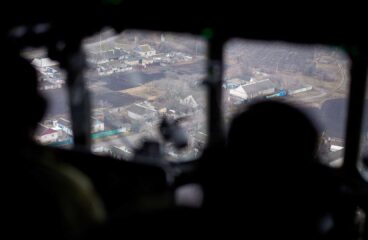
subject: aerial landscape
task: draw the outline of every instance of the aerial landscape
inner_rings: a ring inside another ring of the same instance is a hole
[[[99,154],[109,154],[119,158],[129,158],[144,139],[161,139],[158,128],[162,118],[181,119],[180,124],[185,130],[188,137],[188,146],[182,151],[168,145],[167,160],[174,161],[196,158],[207,142],[207,100],[206,89],[202,83],[207,78],[207,48],[206,41],[198,36],[158,32],[127,31],[117,34],[108,29],[97,35],[85,40],[83,47],[87,57],[88,68],[84,76],[91,95],[92,113],[91,117],[93,146],[92,151]],[[248,104],[261,99],[276,99],[294,104],[305,110],[315,122],[321,132],[322,141],[321,152],[331,162],[341,159],[343,151],[345,118],[349,79],[349,60],[338,47],[292,45],[279,42],[264,42],[235,39],[228,42],[224,50],[223,103],[226,124],[230,123],[233,116]],[[47,146],[70,147],[72,143],[72,131],[65,80],[66,76],[57,63],[49,59],[43,49],[31,49],[24,52],[25,57],[29,59],[39,73],[40,91],[49,100],[49,108],[44,120],[40,123],[36,139]]]

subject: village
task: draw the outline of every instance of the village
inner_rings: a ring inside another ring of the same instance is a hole
[[[168,154],[168,159],[175,159],[180,155],[190,158],[198,154],[206,142],[206,112],[205,89],[198,86],[205,76],[205,56],[203,43],[199,40],[195,49],[181,51],[171,46],[173,42],[166,44],[165,36],[161,35],[158,41],[142,41],[135,39],[133,42],[125,39],[130,37],[124,36],[120,39],[112,38],[105,41],[85,45],[89,69],[85,74],[88,88],[91,94],[92,113],[91,120],[91,137],[93,141],[93,152],[100,154],[109,154],[122,158],[128,158],[144,139],[161,139],[157,129],[161,119],[164,116],[170,119],[187,119],[184,123],[187,132],[189,143],[188,150],[177,153],[172,148]],[[39,123],[39,128],[36,135],[37,142],[48,145],[67,148],[72,146],[72,127],[69,112],[67,94],[65,84],[65,75],[56,62],[44,57],[45,53],[39,53],[35,52],[27,52],[28,58],[39,73],[40,91],[47,99],[49,103],[48,111],[43,121]],[[185,38],[174,41],[180,43],[187,40]]]
[[[93,141],[93,152],[100,154],[109,154],[119,158],[129,159],[144,139],[158,139],[162,142],[158,127],[163,116],[173,119],[185,119],[181,124],[185,129],[189,140],[187,149],[179,151],[171,147],[167,154],[169,160],[191,159],[199,154],[207,142],[207,124],[206,119],[207,109],[206,90],[201,84],[206,76],[206,42],[199,38],[162,33],[150,33],[144,34],[129,32],[118,35],[105,33],[88,40],[85,46],[89,68],[85,75],[86,82],[91,94],[92,113],[91,118],[91,137]],[[305,51],[299,54],[290,54],[288,48],[284,47],[286,61],[280,53],[280,59],[269,49],[266,56],[262,59],[253,52],[257,47],[238,49],[242,45],[235,44],[227,52],[229,56],[226,60],[223,88],[224,98],[225,120],[228,124],[243,104],[262,98],[283,98],[287,101],[300,102],[304,105],[319,106],[327,99],[344,96],[346,85],[345,74],[342,70],[346,64],[341,59],[323,51]],[[40,123],[36,138],[40,143],[52,146],[65,147],[72,147],[72,130],[65,84],[65,75],[56,62],[45,57],[45,53],[28,52],[27,57],[39,73],[40,90],[49,100],[49,110],[44,120]],[[333,138],[333,142],[342,142],[338,146],[332,145],[331,152],[342,149],[343,141]],[[339,70],[341,75],[332,75]],[[279,53],[283,46],[278,48]]]

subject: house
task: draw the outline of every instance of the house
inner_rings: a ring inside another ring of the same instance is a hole
[[[154,100],[150,102],[150,104],[153,108],[153,109],[157,110],[157,112],[161,115],[163,115],[167,113],[169,109],[168,108],[167,103],[165,99],[155,98]]]
[[[231,96],[245,100],[248,99],[248,95],[245,90],[242,86],[238,86],[238,87],[234,89],[230,89],[229,93],[230,93]]]
[[[180,104],[187,106],[189,106],[193,108],[197,108],[198,107],[198,103],[197,103],[192,95],[187,96],[186,98],[182,99],[180,99]]]
[[[132,128],[131,124],[128,123],[124,123],[120,125],[118,129],[121,133],[127,133],[131,131],[132,129]]]
[[[168,54],[170,55],[169,56],[173,58],[171,59],[175,62],[189,61],[192,60],[192,57],[181,52],[173,52]]]
[[[137,57],[130,57],[124,60],[124,62],[125,64],[131,66],[135,66],[141,64],[141,59]]]
[[[230,89],[229,93],[232,97],[239,98],[243,100],[245,100],[257,97],[271,94],[275,93],[276,89],[276,88],[275,84],[268,79],[264,79],[266,80],[257,81],[242,85],[234,89]]]
[[[44,83],[40,84],[39,88],[40,90],[44,90],[57,89],[62,88],[62,84],[56,84],[48,82],[42,82]]]
[[[62,86],[65,82],[65,80],[58,78],[53,78],[49,76],[45,75],[40,75],[39,77],[40,85],[39,83],[39,88],[40,90],[44,90],[55,89],[62,88]]]
[[[122,72],[129,71],[133,69],[132,67],[125,64],[123,64],[115,71],[120,72]]]
[[[167,54],[161,53],[159,53],[152,57],[154,63],[169,63],[171,62],[170,58]]]
[[[37,136],[36,134],[36,141],[37,139],[40,143],[45,144],[57,142],[59,137],[59,132],[56,130],[49,128],[42,124],[39,124]]]
[[[73,136],[72,131],[72,125],[70,121],[70,120],[63,118],[59,118],[61,119],[58,119],[57,123],[57,127],[59,128],[65,133],[71,136],[72,134]]]
[[[156,54],[156,50],[151,47],[150,45],[146,44],[142,45],[140,45],[133,50],[140,55],[142,57],[150,57],[155,55]]]
[[[34,66],[38,68],[46,68],[58,65],[58,63],[48,58],[36,58],[32,60],[31,64]]]
[[[124,145],[119,145],[121,146],[111,146],[110,151],[111,156],[118,159],[122,159],[127,160],[133,157],[133,151],[129,147]]]
[[[127,71],[132,70],[132,67],[125,64],[122,61],[118,60],[114,60],[109,62],[101,64],[97,67],[97,71],[101,74],[99,75],[107,75],[118,72],[123,72]]]
[[[155,63],[153,62],[155,61],[151,58],[142,58],[141,61],[142,66],[143,65],[147,65]]]
[[[341,166],[343,162],[343,154],[344,150],[343,148],[341,149],[329,152],[325,157],[324,161],[331,167],[336,167],[334,168],[341,167]]]
[[[157,54],[152,58],[154,62],[160,62],[165,58],[165,54],[161,53]]]
[[[155,116],[156,116],[157,112],[153,109],[139,104],[134,104],[132,105],[126,109],[129,117],[134,120],[144,120],[152,118]]]
[[[45,67],[43,70],[43,74],[52,75],[58,73],[59,71],[53,67]]]
[[[109,59],[104,58],[98,53],[89,53],[87,59],[88,62],[95,64],[103,64],[109,62]]]
[[[104,123],[96,118],[92,117],[91,120],[91,132],[93,133],[97,132],[104,131]]]

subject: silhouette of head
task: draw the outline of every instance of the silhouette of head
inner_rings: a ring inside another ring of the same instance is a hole
[[[3,56],[1,67],[3,91],[1,97],[3,105],[4,116],[2,120],[5,125],[5,131],[7,138],[7,144],[14,146],[27,141],[31,140],[38,121],[40,121],[45,111],[46,103],[44,99],[39,95],[37,87],[37,75],[35,70],[28,61],[20,57],[18,51],[6,50]]]
[[[312,231],[316,219],[307,211],[303,202],[310,197],[310,180],[314,177],[314,158],[318,137],[317,131],[310,120],[298,109],[284,103],[271,101],[256,103],[233,119],[228,138],[228,158],[227,169],[228,193],[231,198],[229,205],[230,209],[234,209],[240,214],[245,214],[252,221],[251,228],[259,234],[270,234],[261,229],[267,229],[274,234],[286,239],[293,239]]]
[[[228,148],[231,155],[236,156],[237,160],[246,161],[261,161],[271,166],[282,164],[286,164],[296,166],[309,162],[315,155],[318,137],[317,131],[310,120],[300,111],[294,107],[281,102],[269,101],[257,103],[251,106],[244,112],[237,116],[233,121],[229,132],[228,143]]]

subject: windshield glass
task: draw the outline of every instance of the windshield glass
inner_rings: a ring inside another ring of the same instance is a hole
[[[108,154],[120,158],[128,158],[147,141],[159,142],[166,159],[172,161],[186,160],[195,158],[202,150],[206,141],[206,119],[205,115],[206,103],[206,96],[202,82],[206,74],[206,42],[200,38],[190,35],[169,33],[128,30],[118,34],[108,29],[84,41],[84,48],[87,54],[89,69],[86,73],[87,86],[91,93],[92,109],[92,135],[93,145],[92,149],[95,153]],[[165,138],[160,130],[163,117],[168,120],[169,126],[180,127],[182,135]],[[184,137],[187,141],[187,147],[183,145]]]
[[[321,160],[331,166],[341,166],[344,146],[345,125],[349,79],[349,60],[342,50],[336,47],[329,47],[317,45],[308,46],[277,42],[250,41],[235,39],[227,43],[225,49],[225,70],[223,87],[224,93],[225,119],[228,125],[233,116],[252,102],[264,99],[285,101],[302,109],[313,119],[320,132],[320,142],[319,151]]]
[[[47,57],[47,51],[43,48],[31,48],[23,51],[22,55],[31,62],[32,66],[36,69],[38,75],[39,89],[40,94],[46,99],[47,103],[46,113],[43,118],[39,123],[35,136],[36,141],[42,144],[49,146],[67,148],[71,148],[73,143],[72,138],[72,131],[70,119],[70,111],[68,103],[67,92],[66,85],[65,87],[66,76],[65,72],[59,67],[59,63]]]

